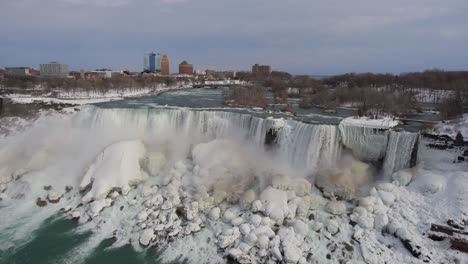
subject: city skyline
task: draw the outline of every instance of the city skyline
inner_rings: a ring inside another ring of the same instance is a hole
[[[350,72],[388,72],[395,73],[436,68],[451,70],[468,70],[468,54],[464,52],[468,42],[468,34],[466,30],[468,2],[458,0],[439,1],[427,0],[380,2],[361,0],[350,2],[336,1],[314,1],[298,0],[293,3],[263,0],[252,2],[239,3],[208,0],[197,2],[190,0],[120,0],[116,1],[104,0],[22,0],[18,1],[3,1],[0,5],[0,23],[9,26],[0,28],[0,67],[27,66],[37,68],[39,64],[54,60],[69,64],[71,70],[103,68],[141,70],[141,54],[154,49],[163,50],[171,56],[171,61],[178,62],[188,59],[197,69],[248,70],[255,63],[271,65],[273,69],[299,74],[329,75]],[[177,72],[177,63],[172,63],[170,71]],[[166,26],[147,27],[141,25],[162,25]],[[247,10],[241,10],[238,6],[247,6]]]

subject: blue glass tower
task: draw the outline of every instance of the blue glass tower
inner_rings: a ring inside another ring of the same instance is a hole
[[[161,57],[160,54],[153,53],[149,53],[144,55],[144,71],[147,72],[160,72],[161,68],[160,61],[161,61]]]

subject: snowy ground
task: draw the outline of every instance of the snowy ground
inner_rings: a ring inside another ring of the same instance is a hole
[[[415,168],[397,172],[392,177],[392,182],[373,183],[365,193],[347,201],[337,201],[332,197],[326,199],[314,185],[316,178],[288,175],[277,169],[267,153],[245,142],[230,138],[195,143],[190,152],[180,156],[179,150],[181,141],[156,142],[130,130],[114,131],[103,128],[92,130],[86,127],[77,127],[72,115],[61,115],[54,118],[44,117],[24,131],[0,139],[0,232],[10,240],[0,242],[0,249],[20,244],[50,215],[61,213],[80,222],[80,232],[89,230],[95,233],[87,244],[71,252],[69,258],[70,263],[80,263],[104,238],[115,237],[115,247],[130,243],[138,250],[157,244],[159,248],[170,245],[162,254],[163,261],[177,260],[181,254],[193,263],[225,263],[228,256],[240,263],[421,263],[468,263],[467,255],[448,248],[448,241],[437,242],[429,239],[427,235],[431,223],[445,224],[449,219],[462,223],[468,219],[468,163],[452,163],[455,153],[428,149],[421,145],[421,163]],[[358,119],[361,125],[372,121]],[[377,124],[389,126],[392,120]],[[12,228],[20,224],[21,228]]]
[[[464,114],[460,119],[450,121],[442,122],[434,126],[431,132],[432,134],[446,135],[450,136],[453,139],[455,139],[457,133],[460,132],[463,136],[465,141],[468,141],[468,114]]]
[[[180,84],[171,87],[161,86],[151,88],[116,90],[109,90],[104,93],[93,91],[76,90],[72,91],[66,91],[58,90],[52,95],[51,93],[40,96],[33,96],[22,94],[8,94],[3,97],[11,99],[14,103],[25,104],[40,102],[48,104],[64,104],[79,105],[106,102],[125,99],[131,97],[138,97],[142,96],[155,95],[171,90],[175,90],[186,89],[190,87]]]
[[[343,118],[342,124],[348,125],[352,125],[361,127],[382,128],[391,128],[397,126],[400,122],[390,117],[385,117],[377,119],[373,119],[368,117],[349,117],[344,119]]]

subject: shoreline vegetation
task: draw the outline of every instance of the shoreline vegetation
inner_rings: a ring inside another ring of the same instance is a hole
[[[428,70],[423,72],[405,73],[397,75],[389,74],[359,73],[352,73],[328,77],[319,80],[309,76],[294,76],[285,72],[273,72],[267,75],[245,73],[239,78],[252,84],[252,89],[236,86],[230,87],[229,91],[224,94],[225,103],[254,107],[269,108],[265,104],[267,100],[265,91],[272,91],[274,102],[270,104],[283,104],[285,109],[294,112],[288,99],[299,99],[298,108],[309,109],[313,107],[322,108],[324,112],[334,113],[337,107],[349,107],[356,108],[359,116],[368,116],[378,118],[384,116],[400,116],[413,113],[421,113],[425,107],[429,106],[440,114],[443,119],[453,119],[459,117],[468,110],[468,71],[456,71]]]
[[[377,118],[384,116],[393,116],[397,117],[407,114],[420,113],[429,107],[433,111],[439,113],[442,119],[455,119],[468,111],[468,71],[455,71],[429,70],[422,72],[395,74],[351,73],[318,79],[308,76],[294,76],[285,72],[274,71],[269,74],[255,74],[247,72],[239,72],[235,78],[250,85],[232,85],[223,94],[225,104],[276,110],[295,114],[292,100],[300,109],[320,108],[327,113],[335,113],[338,107],[344,107],[355,108],[359,116],[367,116]],[[36,76],[30,76],[22,77],[5,75],[0,77],[0,96],[15,94],[18,98],[23,95],[34,96],[40,96],[63,99],[140,96],[150,94],[163,87],[189,85],[198,82],[202,83],[208,78],[199,76],[195,77],[178,78],[170,76],[130,75],[117,76],[110,78],[82,79],[68,78],[43,78]],[[270,91],[273,98],[267,98]]]

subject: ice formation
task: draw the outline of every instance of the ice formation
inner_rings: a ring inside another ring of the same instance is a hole
[[[21,244],[20,234],[11,231],[17,224],[28,223],[24,232],[32,232],[46,217],[60,212],[80,223],[80,228],[92,231],[97,245],[104,239],[113,237],[117,247],[130,243],[137,249],[157,245],[161,250],[164,261],[171,262],[190,251],[190,261],[220,263],[229,258],[241,263],[297,263],[352,262],[383,263],[387,262],[416,263],[423,261],[443,262],[466,261],[466,257],[425,237],[431,223],[444,223],[449,219],[459,220],[468,214],[468,197],[464,192],[468,185],[468,174],[458,167],[430,168],[420,166],[405,171],[417,140],[415,134],[355,128],[348,126],[309,125],[290,120],[274,121],[235,113],[164,109],[104,109],[85,107],[81,112],[73,116],[38,124],[21,134],[1,139],[0,164],[3,169],[0,206],[0,232],[14,243]],[[369,165],[356,159],[384,159],[391,177],[359,193],[361,185],[369,185]],[[264,149],[265,135],[270,128],[278,129],[277,138],[273,146]],[[346,163],[342,161],[342,144],[353,151],[355,158]],[[39,208],[34,202],[39,198],[42,202],[46,197],[57,202]],[[27,149],[17,150],[19,141],[30,143]],[[39,134],[43,137],[43,145],[34,141]],[[79,248],[80,252],[93,250]]]

